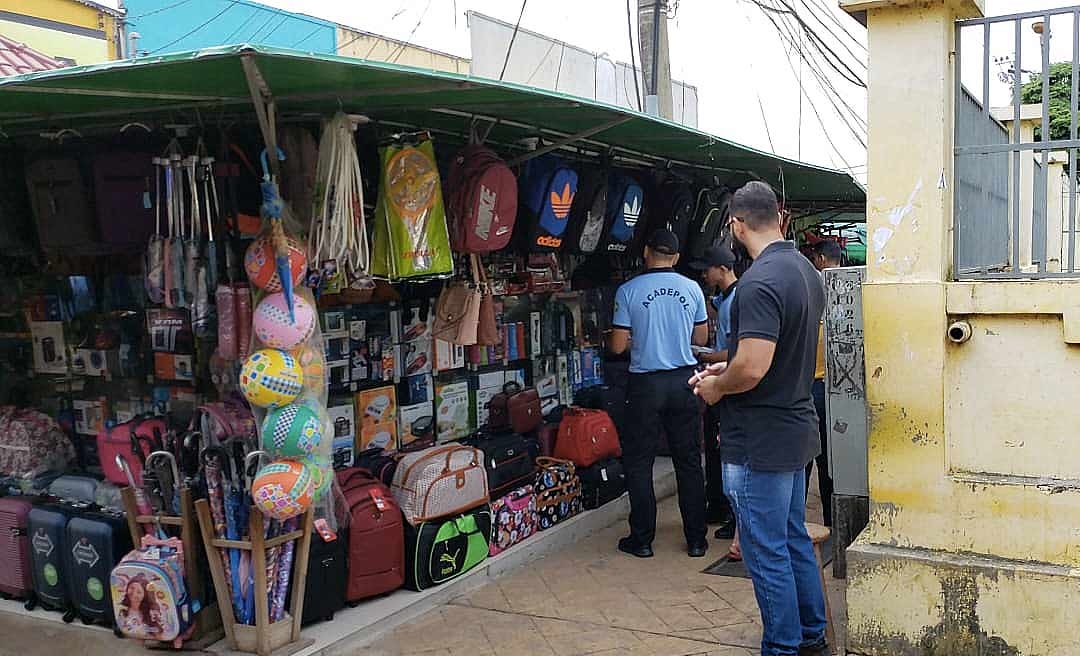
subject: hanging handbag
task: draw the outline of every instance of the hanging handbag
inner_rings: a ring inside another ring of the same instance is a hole
[[[481,306],[481,294],[476,285],[466,281],[453,281],[444,287],[436,302],[435,317],[432,333],[434,337],[450,343],[461,345],[472,345],[477,343],[477,335]]]
[[[491,346],[503,343],[496,317],[494,295],[484,267],[480,264],[478,255],[470,255],[474,279],[480,294],[480,300],[476,343],[480,345]]]

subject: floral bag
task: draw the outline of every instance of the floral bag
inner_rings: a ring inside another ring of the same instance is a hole
[[[535,490],[536,496],[536,505],[539,521],[539,529],[545,530],[583,511],[581,492],[581,484],[573,461],[542,457],[536,460],[539,470],[536,476]]]
[[[538,519],[536,509],[536,499],[533,485],[529,484],[515,489],[492,503],[492,539],[490,545],[490,555],[494,556],[531,536],[538,531]]]

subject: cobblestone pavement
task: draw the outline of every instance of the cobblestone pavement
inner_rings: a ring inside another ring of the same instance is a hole
[[[693,559],[686,556],[676,501],[670,498],[660,505],[655,558],[643,561],[617,552],[614,545],[627,531],[624,522],[597,533],[559,554],[551,555],[408,623],[363,651],[364,656],[479,656],[510,654],[517,656],[573,656],[586,654],[608,656],[663,655],[749,656],[759,652],[761,626],[750,580],[702,574],[701,570],[725,554],[728,543],[712,541],[707,558]],[[827,576],[837,634],[843,635],[843,582]],[[812,495],[810,519],[820,521],[820,500]]]

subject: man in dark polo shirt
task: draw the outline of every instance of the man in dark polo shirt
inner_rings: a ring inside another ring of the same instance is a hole
[[[735,193],[730,204],[733,236],[747,249],[754,262],[741,278],[732,314],[732,337],[727,364],[715,364],[690,379],[697,394],[710,404],[719,404],[724,489],[737,514],[743,557],[753,582],[763,623],[762,656],[823,656],[829,653],[825,640],[825,602],[812,544],[805,527],[805,466],[819,453],[818,422],[812,397],[819,324],[825,305],[824,287],[814,266],[782,237],[776,194],[763,182],[750,182]]]

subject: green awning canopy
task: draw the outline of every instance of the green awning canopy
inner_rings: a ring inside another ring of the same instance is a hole
[[[458,135],[466,134],[474,117],[484,129],[495,121],[488,140],[517,148],[523,138],[541,137],[547,144],[569,139],[568,146],[596,154],[603,153],[646,166],[667,166],[715,176],[729,185],[755,178],[764,180],[785,193],[789,203],[809,207],[864,206],[865,191],[849,174],[777,157],[674,123],[610,105],[510,83],[377,62],[249,45],[239,45],[0,78],[0,130],[11,136],[72,128],[78,130],[158,117],[190,116],[196,109],[204,120],[254,114],[241,59],[253,57],[283,116],[329,116],[338,109],[363,114],[386,126],[417,127]]]

